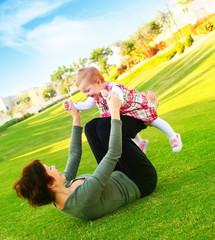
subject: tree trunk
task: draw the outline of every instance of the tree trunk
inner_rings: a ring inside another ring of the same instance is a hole
[[[129,64],[126,58],[125,57],[124,55],[123,58],[127,66],[127,69],[128,67],[130,74],[132,72]]]
[[[72,98],[72,96],[69,89],[68,85],[66,85],[67,92],[68,92],[71,98]]]
[[[105,71],[111,81],[112,81],[112,80],[107,69],[105,69]]]
[[[144,50],[146,57],[147,58],[149,58],[150,57],[148,51],[148,50],[144,42],[141,43],[143,44],[141,44]]]
[[[174,18],[172,13],[168,7],[168,6],[167,4],[167,9],[170,15],[170,16],[172,19],[174,23],[174,24],[176,27],[179,33],[180,37],[180,38],[184,38],[183,37],[179,28],[178,27],[176,22]]]
[[[137,62],[131,53],[131,57],[134,62],[134,63],[136,66]]]
[[[168,26],[168,27],[170,30],[170,31],[172,34],[176,42],[178,41],[171,28],[170,24],[167,22],[166,22]]]

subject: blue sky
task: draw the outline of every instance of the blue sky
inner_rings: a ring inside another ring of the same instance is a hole
[[[50,75],[59,66],[71,64],[73,61],[77,61],[79,57],[88,57],[93,50],[99,47],[107,46],[118,40],[125,40],[141,25],[148,22],[154,18],[158,10],[164,10],[166,3],[172,4],[175,0],[153,0],[149,1],[141,0],[65,0],[0,0],[0,97],[12,95],[19,91],[25,90],[30,87],[34,87],[46,82],[50,82]]]

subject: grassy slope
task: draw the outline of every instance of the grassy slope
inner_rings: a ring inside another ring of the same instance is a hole
[[[140,134],[151,141],[146,154],[158,170],[159,181],[157,189],[152,195],[128,205],[110,215],[92,222],[84,222],[64,216],[52,206],[47,206],[37,209],[31,209],[27,203],[17,198],[11,187],[12,183],[20,176],[21,169],[29,160],[38,158],[47,164],[55,164],[60,171],[64,170],[70,136],[71,120],[59,104],[35,116],[8,129],[0,139],[0,197],[1,201],[0,210],[1,226],[0,239],[163,239],[214,239],[213,231],[214,215],[214,170],[213,166],[214,138],[214,109],[215,105],[214,96],[215,83],[214,79],[215,73],[214,63],[215,59],[215,35],[212,35],[207,41],[187,55],[175,61],[162,64],[153,69],[146,72],[141,72],[141,68],[121,81],[129,87],[134,87],[141,91],[153,90],[157,93],[160,101],[159,115],[170,123],[182,136],[184,147],[182,152],[178,154],[172,153],[167,140],[158,130],[149,127]],[[92,173],[96,166],[95,161],[84,136],[82,163],[78,174],[87,173]],[[98,112],[96,108],[82,114],[83,124],[94,117],[98,116]],[[79,99],[83,97],[79,94],[74,98]]]

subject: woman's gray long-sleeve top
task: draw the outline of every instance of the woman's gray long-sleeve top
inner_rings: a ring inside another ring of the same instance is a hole
[[[75,179],[77,173],[81,157],[82,149],[82,144],[81,137],[83,128],[78,126],[73,126],[69,150],[69,155],[65,170],[63,174],[66,178],[65,187],[69,187],[72,183],[74,181],[81,178],[86,180],[76,188],[66,201],[64,207],[60,211],[69,216],[85,220],[90,220],[95,219],[112,212],[117,209],[126,204],[140,198],[140,192],[136,184],[126,176],[123,172],[117,171],[113,171],[121,155],[122,147],[122,139],[121,126],[122,124],[120,120],[112,119],[111,122],[111,128],[109,146],[108,152],[97,167],[93,174],[88,174],[82,175]]]

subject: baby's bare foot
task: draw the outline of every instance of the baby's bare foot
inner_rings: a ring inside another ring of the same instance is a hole
[[[149,91],[147,93],[147,98],[151,103],[155,105],[155,106],[156,111],[159,104],[156,96],[154,93],[155,92]]]

